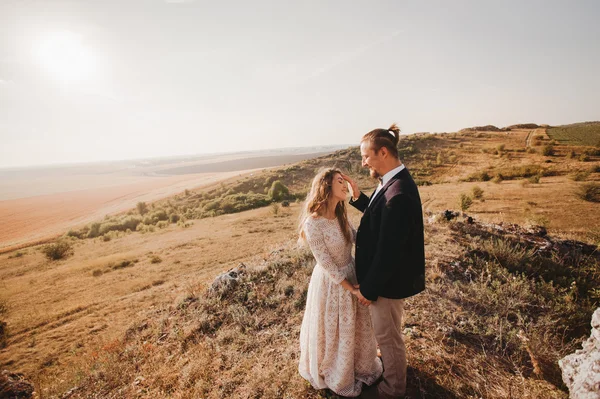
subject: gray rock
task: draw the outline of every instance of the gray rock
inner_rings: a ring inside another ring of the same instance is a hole
[[[537,225],[531,225],[526,227],[526,232],[535,236],[537,236],[542,237],[547,235],[547,231],[545,227]]]
[[[565,357],[558,362],[562,372],[562,377],[570,392],[570,398],[575,399],[600,399],[600,307],[593,314],[591,323],[592,327],[590,338],[584,343],[582,349],[578,350],[574,353]]]

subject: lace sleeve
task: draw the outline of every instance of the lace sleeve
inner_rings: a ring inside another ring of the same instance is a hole
[[[304,226],[304,230],[308,244],[317,262],[324,268],[335,283],[340,284],[345,278],[345,276],[336,264],[331,255],[325,243],[322,230],[317,226],[315,222],[309,219]]]

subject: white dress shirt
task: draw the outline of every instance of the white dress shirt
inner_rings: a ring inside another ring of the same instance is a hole
[[[377,188],[375,192],[372,196],[369,203],[369,207],[373,200],[377,195],[384,185],[391,180],[391,178],[404,169],[405,169],[405,165],[403,164],[386,173],[381,179],[380,183]]]

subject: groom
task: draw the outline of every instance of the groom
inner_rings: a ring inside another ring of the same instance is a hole
[[[372,321],[377,342],[380,348],[384,369],[382,382],[364,391],[362,397],[371,398],[399,398],[405,395],[407,366],[405,349],[401,329],[404,299],[423,291],[425,287],[424,227],[420,197],[415,182],[398,157],[397,145],[400,129],[394,124],[388,129],[376,129],[363,136],[360,147],[363,167],[369,167],[371,177],[379,178],[380,183],[373,195],[369,198],[359,190],[357,184],[348,177],[343,176],[351,186],[353,199],[349,203],[363,213],[356,239],[356,269],[359,286],[358,300],[364,305],[370,305]]]

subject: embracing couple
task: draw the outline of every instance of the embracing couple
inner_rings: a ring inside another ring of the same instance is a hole
[[[307,197],[299,228],[300,236],[309,246],[317,262],[312,274],[307,295],[306,308],[301,328],[299,373],[316,389],[328,389],[343,397],[380,398],[400,398],[405,395],[407,363],[401,328],[404,299],[423,291],[425,287],[424,233],[421,203],[417,187],[408,171],[398,157],[397,146],[400,131],[395,124],[388,129],[376,129],[363,136],[360,146],[363,167],[368,167],[373,178],[379,178],[380,184],[370,198],[361,192],[354,181],[338,169],[332,168],[321,171],[313,180],[311,190]],[[363,213],[358,230],[354,229],[348,220],[345,203],[349,186],[352,192],[350,204]],[[355,243],[355,261],[351,252]],[[381,357],[376,354],[378,345]]]

